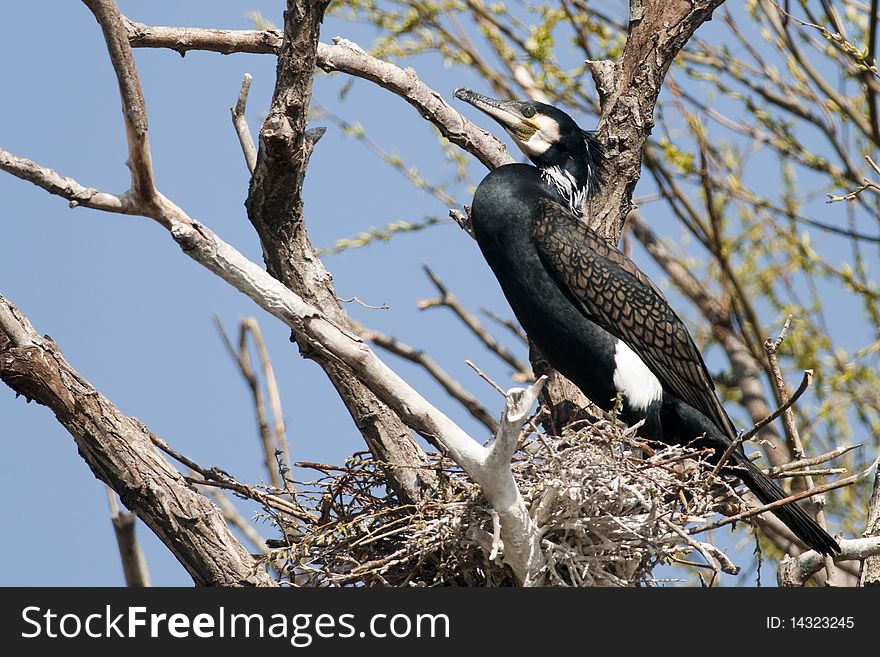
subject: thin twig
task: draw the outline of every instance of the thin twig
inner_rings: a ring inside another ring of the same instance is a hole
[[[837,458],[842,455],[858,448],[862,448],[861,444],[845,445],[830,451],[814,457],[791,461],[780,466],[775,466],[766,471],[769,476],[774,477],[781,473],[786,472],[790,470],[815,466]]]
[[[290,451],[286,431],[279,388],[277,382],[262,332],[255,318],[246,318],[242,323],[242,331],[247,328],[256,347],[260,360],[262,371],[270,408],[272,412],[274,441],[276,460],[279,454],[282,460],[280,475],[284,478],[290,463]],[[281,487],[287,489],[287,482],[285,478],[284,483]]]
[[[298,505],[272,494],[266,493],[246,484],[241,483],[227,473],[216,468],[205,468],[174,449],[165,441],[157,436],[151,436],[152,441],[159,449],[198,474],[200,479],[187,478],[195,483],[210,486],[215,486],[232,490],[248,498],[256,501],[268,508],[272,508],[289,514],[307,523],[314,524],[316,519]]]
[[[251,391],[258,427],[258,431],[263,452],[264,464],[267,475],[275,488],[282,488],[282,483],[275,464],[274,454],[277,449],[269,426],[262,391],[255,373],[252,367],[246,341],[247,332],[243,323],[240,329],[240,342],[237,351],[233,346],[224,329],[218,317],[214,315],[214,321],[223,343],[232,359],[236,363],[243,378]]]
[[[688,533],[693,534],[708,531],[749,518],[791,503],[856,483],[868,475],[876,466],[879,461],[876,461],[864,471],[846,478],[805,491],[795,493],[787,497],[712,523],[707,523],[691,529]]]
[[[503,327],[515,336],[521,340],[524,345],[528,346],[528,338],[525,332],[517,322],[500,316],[488,309],[484,308],[480,308],[480,312],[489,319]]]
[[[247,520],[243,516],[223,491],[214,487],[206,486],[203,492],[210,496],[220,509],[223,514],[224,519],[231,525],[238,529],[255,550],[265,555],[270,553],[269,549],[266,545],[265,540]]]
[[[498,429],[498,423],[496,419],[460,382],[447,372],[430,356],[422,350],[413,347],[401,341],[397,338],[366,327],[352,319],[352,328],[365,340],[369,341],[385,350],[420,366],[451,396],[464,406],[471,415],[494,434]]]
[[[790,313],[786,319],[779,335],[775,340],[768,338],[763,345],[767,356],[774,385],[778,393],[778,398],[789,406],[782,415],[783,423],[791,451],[795,459],[805,459],[805,453],[795,421],[788,393],[778,361],[777,354],[788,332],[793,317]],[[821,528],[827,530],[827,525],[824,515],[825,496],[816,496],[811,499],[817,523]],[[833,558],[828,554],[825,559],[826,585],[831,586],[836,586],[836,570]],[[809,490],[813,488],[812,476],[807,475],[802,478],[804,490]],[[812,370],[806,370],[805,377],[808,371],[812,375]]]
[[[845,468],[827,468],[811,470],[809,469],[803,470],[793,470],[780,472],[776,477],[779,478],[795,477],[818,476],[825,476],[839,474],[845,474],[848,470]]]
[[[252,76],[247,72],[244,76],[236,104],[230,109],[233,124],[239,139],[248,170],[252,176],[256,166],[257,152],[256,147],[247,122],[245,114],[248,96],[252,80]]]
[[[791,407],[794,405],[812,383],[813,375],[813,370],[805,370],[801,383],[792,397],[788,399],[772,413],[754,425],[750,430],[739,435],[727,448],[713,470],[713,474],[717,475],[720,470],[733,453],[746,441],[752,438],[764,427],[786,412],[790,412]]]
[[[372,305],[368,304],[360,299],[356,295],[349,298],[345,298],[337,297],[337,300],[341,303],[356,303],[361,306],[367,309],[376,310],[387,310],[391,307],[386,303],[381,304],[383,305]]]
[[[423,269],[441,296],[436,299],[423,299],[418,302],[418,307],[423,310],[435,307],[445,307],[450,309],[471,331],[486,347],[510,365],[518,372],[531,375],[531,367],[520,360],[511,352],[497,341],[474,315],[468,311],[432,270],[427,266],[423,266]]]
[[[111,513],[111,519],[113,526],[122,565],[126,586],[140,588],[151,586],[150,578],[146,560],[136,536],[136,514],[121,511],[117,502],[116,493],[110,486],[105,485]]]
[[[477,375],[485,381],[501,394],[506,396],[506,391],[487,375],[475,364],[470,360],[466,360],[464,363],[473,369]]]

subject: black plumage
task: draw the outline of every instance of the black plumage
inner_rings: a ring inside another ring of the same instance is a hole
[[[595,233],[582,217],[582,208],[602,184],[602,150],[592,133],[582,131],[567,114],[549,105],[530,101],[497,101],[461,88],[454,95],[493,117],[505,128],[535,165],[511,164],[494,169],[477,187],[470,214],[475,237],[519,322],[550,364],[575,383],[595,404],[609,411],[621,395],[623,403],[622,418],[630,424],[645,420],[638,433],[644,437],[665,442],[713,448],[716,461],[736,437],[736,430],[716,395],[714,385],[700,353],[687,329],[662,294],[631,260]],[[822,553],[839,552],[839,545],[796,503],[777,508],[774,512],[804,543]],[[788,496],[779,486],[751,463],[741,448],[734,453],[724,470],[739,477],[763,504]]]

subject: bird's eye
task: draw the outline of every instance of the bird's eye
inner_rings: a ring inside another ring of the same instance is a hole
[[[521,111],[522,115],[527,118],[532,118],[535,114],[536,112],[534,108],[530,106],[525,106]]]

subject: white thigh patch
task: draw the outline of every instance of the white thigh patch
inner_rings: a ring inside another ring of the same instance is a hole
[[[622,341],[618,340],[615,350],[615,369],[613,377],[613,382],[618,391],[623,392],[629,405],[635,410],[646,410],[652,403],[661,399],[662,395],[662,387],[659,381],[634,351]]]

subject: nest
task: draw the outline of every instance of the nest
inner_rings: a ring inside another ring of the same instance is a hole
[[[544,581],[549,585],[576,586],[629,586],[655,583],[652,571],[658,564],[681,560],[682,554],[698,549],[711,563],[716,548],[693,540],[684,529],[688,523],[704,521],[717,512],[720,480],[699,460],[700,454],[690,448],[665,446],[645,457],[629,432],[603,420],[561,437],[541,435],[526,438],[512,463],[515,478],[542,537],[542,549],[547,563]],[[441,486],[431,502],[416,507],[399,504],[387,491],[382,470],[367,454],[356,454],[344,466],[298,488],[299,503],[314,510],[319,521],[306,527],[302,521],[276,514],[272,517],[286,536],[285,546],[273,551],[268,560],[292,583],[305,586],[497,586],[517,583],[504,561],[495,515],[475,484],[454,464],[438,455],[433,456]],[[722,487],[722,497],[729,497],[730,487]]]

